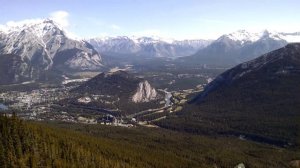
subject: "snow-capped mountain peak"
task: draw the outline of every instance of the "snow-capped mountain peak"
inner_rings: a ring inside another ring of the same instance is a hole
[[[251,42],[252,43],[266,38],[270,38],[277,41],[284,40],[288,42],[288,43],[295,42],[300,42],[300,33],[286,33],[273,31],[265,30],[258,32],[251,32],[244,30],[238,30],[238,31],[227,34],[220,37],[217,41],[221,41],[225,38],[228,38],[234,41],[241,42],[239,43],[243,44],[247,42]]]
[[[72,33],[65,30],[63,26],[59,25],[58,23],[51,19],[47,18],[48,19],[32,19],[21,21],[14,22],[14,21],[9,22],[4,25],[0,25],[0,32],[2,32],[8,34],[14,33],[17,32],[26,31],[31,32],[40,38],[42,38],[49,30],[53,30],[57,29],[61,31],[65,36],[74,40],[80,40],[80,38]]]
[[[18,31],[29,29],[33,30],[31,29],[39,30],[43,30],[43,27],[52,25],[53,26],[54,26],[54,22],[52,20],[48,19],[43,20],[41,19],[30,19],[32,20],[27,20],[16,22],[9,22],[5,25],[2,26],[2,31],[6,33],[10,33]],[[39,31],[39,32],[43,32],[41,31]]]
[[[69,37],[61,27],[51,19],[39,19],[35,20],[29,20],[18,22],[8,22],[5,26],[1,26],[0,37],[0,55],[9,54],[14,54],[24,62],[23,68],[21,74],[16,74],[16,76],[27,75],[26,79],[34,79],[39,78],[40,73],[53,69],[59,68],[61,69],[84,70],[93,70],[100,69],[102,65],[101,56],[97,53],[93,47],[86,42],[81,40],[75,40]],[[29,73],[29,69],[33,71]],[[28,74],[23,73],[27,72],[28,70]]]
[[[253,42],[258,40],[259,38],[260,40],[261,35],[258,33],[251,33],[245,30],[238,30],[238,31],[231,33],[225,36],[235,41],[239,41],[243,43],[246,42]]]

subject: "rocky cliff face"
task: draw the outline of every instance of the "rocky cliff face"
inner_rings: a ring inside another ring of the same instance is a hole
[[[155,100],[157,97],[157,91],[152,87],[151,86],[148,81],[142,81],[144,82],[140,82],[139,84],[136,92],[132,98],[132,101],[136,103],[143,102],[148,102],[152,100]]]

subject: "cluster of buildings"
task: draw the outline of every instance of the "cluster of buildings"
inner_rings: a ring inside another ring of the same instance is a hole
[[[131,127],[135,126],[131,123],[127,123],[122,120],[124,119],[120,119],[112,115],[106,114],[108,115],[106,115],[102,117],[100,117],[97,119],[92,118],[88,118],[80,116],[77,118],[77,122],[87,124],[95,124],[107,125],[116,126],[127,127]]]
[[[39,89],[25,92],[11,91],[0,93],[0,100],[8,105],[9,108],[14,109],[25,110],[29,110],[34,106],[32,105],[46,104],[50,104],[51,102],[58,101],[64,99],[68,97],[68,89],[58,88],[52,88],[50,89]]]
[[[17,114],[22,118],[28,120],[46,120],[55,121],[55,120],[74,123],[95,124],[109,125],[116,126],[129,127],[133,127],[133,124],[127,123],[120,119],[108,114],[102,117],[92,118],[84,117],[80,115],[72,115],[66,111],[53,109],[53,105],[57,102],[64,99],[70,98],[69,90],[73,88],[62,87],[64,88],[35,89],[37,90],[27,91],[25,92],[11,91],[0,93],[0,102],[4,102],[4,104],[0,104],[6,109],[15,109],[21,111]],[[102,100],[103,96],[104,98],[111,98],[104,95],[94,95],[91,97],[82,97],[78,99],[78,102],[87,103],[91,102],[93,100]]]

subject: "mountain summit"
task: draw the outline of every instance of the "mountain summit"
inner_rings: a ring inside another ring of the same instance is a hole
[[[0,55],[9,54],[18,55],[26,65],[20,73],[21,74],[15,74],[20,76],[24,75],[28,76],[32,79],[37,79],[42,72],[49,70],[95,70],[101,68],[102,64],[101,57],[88,42],[70,39],[62,29],[53,20],[45,19],[46,20],[35,21],[18,25],[6,26],[4,29],[0,30]],[[30,74],[26,74],[27,70],[31,72]]]

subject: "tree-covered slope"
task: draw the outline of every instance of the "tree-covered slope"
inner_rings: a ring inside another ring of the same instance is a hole
[[[166,167],[170,168],[175,167],[199,167],[203,168],[216,167],[233,167],[242,162],[248,167],[289,167],[290,161],[297,159],[298,153],[294,151],[270,146],[257,144],[229,137],[221,137],[217,138],[178,133],[162,129],[138,128],[122,128],[97,125],[88,125],[64,123],[39,123],[22,121],[15,117],[7,118],[0,115],[0,167],[9,168],[19,167],[23,168],[32,167],[55,167],[60,168],[68,167],[77,168],[104,167],[114,168],[123,167],[154,167],[161,168]]]
[[[200,94],[189,104],[181,112],[169,117],[167,120],[160,122],[161,126],[174,129],[178,129],[197,133],[222,134],[245,135],[247,138],[283,146],[290,145],[299,145],[300,139],[300,115],[299,111],[300,107],[300,44],[290,44],[285,47],[262,56],[254,60],[239,65],[223,73],[207,86],[205,90]]]

